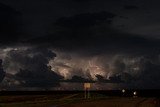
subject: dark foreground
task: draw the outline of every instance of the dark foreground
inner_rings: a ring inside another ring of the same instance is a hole
[[[15,92],[7,91],[1,91],[0,94],[0,107],[93,107],[91,106],[96,107],[160,107],[160,103],[159,92],[158,90],[136,90],[136,93],[137,91],[137,96],[133,96],[133,93],[135,90],[127,90],[125,91],[127,92],[123,93],[119,90],[116,90],[112,91],[91,91],[90,94],[90,98],[86,99],[84,97],[84,92],[82,91],[36,91],[37,92],[31,91],[13,91]]]

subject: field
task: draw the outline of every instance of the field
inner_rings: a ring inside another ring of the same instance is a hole
[[[84,93],[81,91],[75,91],[73,92],[24,92],[18,92],[20,93],[15,92],[1,93],[0,100],[0,107],[160,107],[159,98],[155,97],[150,97],[134,96],[119,96],[121,95],[114,96],[115,92],[112,94],[112,92],[105,93],[103,92],[90,92],[90,98],[86,99],[84,97]],[[116,94],[118,94],[118,91],[115,91],[117,92]]]

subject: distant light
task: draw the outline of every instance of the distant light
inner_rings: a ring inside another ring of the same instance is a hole
[[[136,96],[137,94],[136,90],[135,92],[134,90],[133,95]]]
[[[125,89],[124,90],[123,88],[122,93],[125,93]]]

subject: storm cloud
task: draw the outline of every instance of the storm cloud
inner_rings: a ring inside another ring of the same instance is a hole
[[[146,36],[141,34],[140,30],[144,28],[147,29],[151,27],[151,22],[154,27],[150,30],[157,28],[154,23],[159,21],[159,17],[156,12],[148,16],[148,10],[155,10],[155,7],[141,6],[142,1],[134,0],[138,3],[132,3],[131,1],[119,0],[98,2],[98,0],[89,0],[85,1],[75,0],[63,1],[62,3],[56,0],[54,1],[46,0],[48,1],[41,0],[38,3],[34,1],[29,0],[24,3],[19,0],[15,3],[10,0],[7,1],[3,0],[3,2],[10,5],[0,4],[0,13],[2,16],[0,19],[0,33],[2,36],[0,40],[0,57],[3,61],[2,65],[5,72],[7,72],[7,78],[14,78],[14,81],[18,81],[21,86],[34,87],[47,87],[58,86],[60,81],[77,82],[86,82],[86,80],[104,82],[118,83],[119,84],[123,82],[126,83],[126,87],[143,88],[160,88],[158,78],[160,75],[160,57],[159,59],[160,51],[159,47],[160,45],[160,41],[158,36],[151,37],[153,35]],[[24,26],[20,25],[22,18]],[[21,34],[21,28],[26,31]],[[157,33],[151,32],[154,36]],[[158,20],[154,20],[155,16]],[[12,77],[8,75],[12,73]]]
[[[2,61],[0,58],[0,82],[2,82],[2,80],[3,80],[5,76],[5,72],[3,68]]]
[[[75,52],[86,55],[90,56],[100,54],[110,53],[111,54],[127,54],[125,53],[134,54],[152,54],[153,51],[156,54],[160,53],[159,52],[159,40],[151,38],[149,39],[141,36],[128,33],[120,31],[121,30],[116,29],[112,26],[113,20],[117,17],[119,17],[115,14],[110,12],[104,11],[99,11],[101,12],[79,14],[69,17],[63,17],[56,20],[48,32],[48,35],[28,40],[26,42],[33,44],[45,45],[45,46],[60,50],[61,51]]]
[[[56,54],[50,50],[46,49],[38,48],[25,48],[27,49],[17,50],[12,50],[7,53],[7,57],[4,60],[4,65],[7,65],[5,66],[4,66],[7,71],[12,71],[15,75],[16,80],[18,80],[21,84],[22,85],[30,87],[49,87],[57,85],[60,79],[64,78],[63,77],[57,74],[53,71],[52,71],[50,67],[48,66],[47,65],[50,59],[54,59],[55,56],[56,58]],[[14,69],[16,71],[13,71]]]

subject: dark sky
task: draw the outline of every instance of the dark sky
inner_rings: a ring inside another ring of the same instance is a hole
[[[61,0],[53,0],[55,1],[47,0],[18,0],[14,1],[10,0],[2,0],[2,4],[3,3],[15,9],[16,10],[21,12],[23,16],[22,20],[25,25],[25,31],[33,36],[34,35],[38,35],[43,36],[49,31],[47,31],[58,18],[63,17],[67,17],[72,16],[78,14],[90,12],[94,13],[95,12],[105,11],[112,12],[118,16],[114,19],[113,24],[114,28],[119,29],[126,32],[153,37],[158,38],[159,32],[159,17],[160,19],[159,12],[159,0],[150,1],[142,0],[107,0],[85,0],[87,1],[81,0],[67,0],[69,1]]]
[[[159,82],[160,71],[160,48],[159,50],[160,42],[160,17],[159,13],[160,9],[159,5],[160,1],[158,0],[82,0],[13,0],[1,0],[0,5],[0,12],[1,16],[0,21],[0,31],[1,37],[0,42],[1,46],[0,51],[0,57],[3,61],[3,66],[6,73],[6,77],[2,83],[4,84],[8,84],[6,81],[10,80],[13,85],[11,89],[18,86],[33,87],[51,87],[51,84],[54,83],[53,87],[61,85],[58,83],[63,81],[70,82],[98,81],[105,82],[118,83],[116,87],[139,88],[145,89],[146,88],[160,88]],[[119,85],[118,82],[124,82],[124,85]],[[102,78],[98,80],[97,75],[102,76]]]

